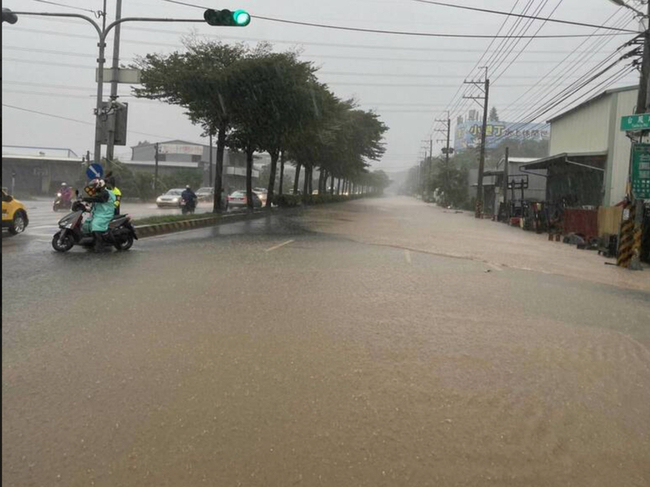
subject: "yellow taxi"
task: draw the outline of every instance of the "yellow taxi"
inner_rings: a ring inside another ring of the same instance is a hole
[[[2,229],[7,228],[10,233],[15,235],[21,233],[26,229],[29,220],[25,206],[19,201],[15,199],[3,188],[2,191]]]

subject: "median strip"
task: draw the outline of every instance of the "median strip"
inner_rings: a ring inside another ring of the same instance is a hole
[[[182,216],[166,216],[146,218],[139,220],[134,220],[134,224],[138,238],[144,238],[187,230],[219,225],[260,218],[269,215],[269,211],[257,211],[252,213],[230,214],[221,215],[215,214],[192,215]],[[159,222],[156,220],[163,220]]]

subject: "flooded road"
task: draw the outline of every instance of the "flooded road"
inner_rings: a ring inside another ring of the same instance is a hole
[[[290,216],[278,216],[139,241],[129,253],[102,256],[80,252],[55,256],[46,245],[26,257],[16,252],[3,257],[3,469],[6,485],[269,486],[305,485],[310,486],[645,486],[650,484],[650,297],[641,272],[628,279],[588,254],[492,223],[447,213],[412,200],[386,199],[329,206]]]

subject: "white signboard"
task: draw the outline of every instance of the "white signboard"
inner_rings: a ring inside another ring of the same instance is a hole
[[[203,155],[203,147],[199,145],[192,145],[170,144],[159,144],[159,154],[175,154],[198,155]]]

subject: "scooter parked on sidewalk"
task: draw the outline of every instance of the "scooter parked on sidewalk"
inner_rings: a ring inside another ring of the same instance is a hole
[[[90,213],[92,206],[91,204],[77,200],[72,205],[72,212],[59,221],[59,226],[60,230],[53,236],[52,243],[52,247],[58,252],[66,252],[76,245],[82,246],[86,248],[94,248],[96,244],[93,234],[84,232],[83,227],[84,213]],[[129,249],[138,238],[129,215],[116,215],[109,224],[108,230],[101,235],[104,244],[113,246],[119,251],[125,251]]]

